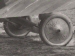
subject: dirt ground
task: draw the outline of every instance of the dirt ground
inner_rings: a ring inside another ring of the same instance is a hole
[[[39,36],[35,36],[22,38],[17,38],[9,37],[5,34],[1,34],[3,35],[0,35],[0,55],[10,56],[14,55],[15,56],[75,56],[75,46],[69,46],[57,47],[49,46],[45,45],[42,41],[33,41],[32,37],[33,38],[39,38]]]

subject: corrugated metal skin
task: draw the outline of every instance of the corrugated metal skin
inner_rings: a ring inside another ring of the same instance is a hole
[[[65,3],[69,1],[70,0],[63,0],[65,1],[61,0],[19,0],[11,4],[0,10],[0,18],[11,17],[17,17],[22,16],[33,15],[37,15],[41,13],[48,13],[54,10],[59,7]]]

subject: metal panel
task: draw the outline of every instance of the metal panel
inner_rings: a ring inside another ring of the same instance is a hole
[[[11,4],[0,10],[0,18],[11,17],[17,17],[29,15],[37,15],[41,13],[48,13],[54,10],[62,5],[67,2],[71,0],[63,0],[65,1],[61,0],[19,0],[17,1],[12,4]]]

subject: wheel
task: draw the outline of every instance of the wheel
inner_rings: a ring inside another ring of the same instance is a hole
[[[50,17],[41,21],[40,24],[39,28],[39,32],[40,36],[44,43],[48,44],[46,45],[59,46],[64,46],[64,45],[68,44],[68,42],[72,39],[73,31],[72,27],[73,28],[71,21],[68,17],[63,14],[56,12],[54,13],[52,13]]]
[[[4,27],[5,31],[9,36],[14,37],[23,37],[27,35],[30,31],[29,29],[30,29],[27,25],[23,26],[25,25],[19,24],[23,22],[22,21],[18,19],[13,19],[15,20],[11,20],[9,21],[13,22],[17,24],[17,26],[15,26],[11,23],[5,21],[4,23]],[[28,20],[28,19],[27,18],[27,20]],[[30,19],[29,18],[29,20],[30,20]],[[20,22],[20,21],[21,21],[22,22]]]

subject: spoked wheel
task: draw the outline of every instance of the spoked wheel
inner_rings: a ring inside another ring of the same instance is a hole
[[[13,25],[12,23],[8,22],[4,22],[4,28],[6,32],[9,36],[16,37],[23,37],[27,35],[30,31],[29,29],[31,28],[26,25],[19,24],[23,22],[19,22],[21,21],[17,19],[18,20],[14,20],[12,21],[12,20],[10,21],[16,24],[18,25]]]
[[[42,21],[41,20],[40,27],[40,32],[39,32],[42,40],[47,44],[49,45],[60,46],[66,45],[71,39],[72,37],[73,32],[72,27],[73,27],[71,22],[69,18],[66,16],[60,13],[53,13],[50,17]]]

